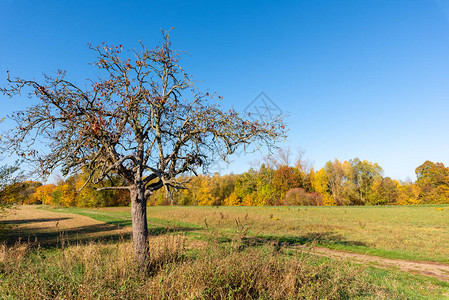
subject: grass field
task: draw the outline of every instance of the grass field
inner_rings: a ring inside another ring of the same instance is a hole
[[[328,248],[346,250],[391,258],[445,262],[449,262],[449,206],[380,206],[348,207],[166,207],[148,207],[149,226],[155,231],[175,226],[191,235],[202,235],[206,229],[216,231],[219,236],[224,238],[237,232],[245,231],[245,237],[256,237],[261,241],[279,241],[292,245],[297,244],[314,243]],[[103,208],[99,209],[41,207],[50,211],[75,213],[108,223],[123,226],[131,226],[130,208],[126,207]]]
[[[25,206],[5,218],[3,224],[10,227],[2,237],[10,242],[0,247],[0,299],[51,299],[56,298],[79,299],[272,299],[346,299],[350,298],[385,299],[439,299],[448,297],[449,284],[435,279],[406,273],[392,269],[385,270],[369,265],[354,264],[348,261],[337,261],[305,251],[294,251],[295,246],[309,244],[392,257],[447,262],[448,250],[447,234],[449,211],[445,206],[384,207],[148,207],[151,253],[150,272],[143,277],[133,266],[130,238],[130,209],[126,207],[92,209],[80,208],[59,208],[44,206]],[[15,243],[19,238],[28,242]]]

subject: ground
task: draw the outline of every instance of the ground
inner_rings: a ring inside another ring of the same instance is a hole
[[[406,272],[433,277],[449,282],[449,266],[447,258],[440,255],[449,250],[444,248],[446,241],[434,249],[439,253],[426,253],[429,245],[419,251],[412,251],[422,243],[422,239],[428,237],[430,245],[435,245],[434,240],[442,241],[448,227],[444,226],[448,221],[449,212],[446,207],[381,207],[361,208],[353,207],[328,209],[281,207],[264,208],[258,207],[243,208],[223,207],[219,208],[203,207],[150,207],[148,211],[150,232],[154,233],[170,230],[187,233],[198,238],[198,243],[207,236],[215,235],[222,239],[239,239],[249,243],[267,243],[276,244],[290,250],[305,251],[318,255],[384,268],[396,269]],[[129,208],[104,208],[100,209],[68,208],[59,208],[25,205],[12,210],[1,222],[11,227],[3,238],[12,244],[19,240],[37,240],[42,246],[56,244],[62,238],[77,240],[104,239],[113,240],[129,238],[131,234]],[[385,242],[391,239],[391,234],[401,241],[408,239],[408,243],[399,244],[396,240],[391,244]],[[425,258],[432,261],[394,258],[401,255],[407,258]],[[433,221],[424,218],[429,214],[435,214]],[[400,223],[399,229],[393,226]],[[369,255],[370,252],[381,256]],[[402,230],[401,235],[395,230]]]
[[[9,226],[3,233],[3,239],[8,241],[10,245],[19,240],[34,242],[36,239],[42,246],[52,245],[58,242],[62,234],[71,238],[81,240],[97,239],[102,237],[106,237],[110,238],[131,235],[131,228],[127,227],[121,227],[96,220],[92,218],[76,214],[56,212],[39,209],[35,206],[27,205],[23,205],[11,210],[5,217],[1,219],[0,223]]]

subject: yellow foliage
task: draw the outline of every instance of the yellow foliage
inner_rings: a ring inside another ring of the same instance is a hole
[[[224,205],[229,206],[240,206],[242,205],[241,201],[238,197],[235,191],[231,193],[229,197],[227,197],[224,201]]]
[[[337,204],[333,197],[332,196],[328,194],[321,195],[323,196],[323,206],[336,206]]]
[[[314,190],[318,193],[322,195],[323,199],[323,205],[326,206],[332,206],[337,205],[336,201],[334,199],[331,195],[329,191],[328,184],[328,179],[326,173],[324,169],[320,169],[315,175],[312,184]]]
[[[52,194],[53,194],[53,201],[55,201],[56,202],[52,204],[58,205],[71,206],[75,206],[76,201],[75,200],[75,195],[76,197],[74,182],[72,181],[66,181],[60,180],[57,185]]]
[[[254,193],[256,194],[254,195],[252,205],[255,206],[261,206],[266,205],[265,198],[263,197],[264,196],[258,193]]]
[[[206,206],[207,205],[213,205],[215,200],[213,196],[212,195],[212,185],[210,179],[209,181],[209,176],[205,176],[201,181],[200,186],[197,193],[197,197],[198,205]]]
[[[400,205],[413,205],[420,204],[419,193],[419,187],[418,187],[414,184],[403,184],[405,185],[400,185],[398,186],[400,191],[400,193],[397,200],[397,204]]]
[[[55,204],[52,201],[52,194],[54,190],[57,187],[53,184],[46,184],[48,185],[43,185],[37,188],[31,197],[33,203],[51,204]]]
[[[253,200],[253,194],[248,194],[243,198],[242,205],[245,206],[252,206]]]

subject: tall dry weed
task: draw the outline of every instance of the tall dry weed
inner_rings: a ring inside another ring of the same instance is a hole
[[[221,245],[215,241],[201,244],[201,247],[194,247],[198,241],[190,242],[184,235],[167,235],[151,238],[149,242],[150,255],[149,272],[145,275],[137,269],[133,261],[132,242],[124,241],[114,244],[104,244],[97,242],[69,245],[51,250],[18,245],[9,247],[3,244],[0,248],[0,298],[13,299],[284,299],[288,298],[295,299],[342,299],[362,297],[374,295],[378,298],[386,297],[388,293],[370,282],[363,268],[355,267],[345,263],[334,262],[315,257],[305,252],[287,252],[274,246],[246,247],[237,251],[229,244]]]

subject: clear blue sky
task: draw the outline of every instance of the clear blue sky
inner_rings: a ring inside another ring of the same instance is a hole
[[[343,160],[357,157],[379,163],[384,169],[386,175],[397,179],[414,178],[414,169],[426,160],[449,163],[449,1],[426,0],[378,1],[159,1],[29,1],[1,0],[0,5],[0,85],[4,84],[8,68],[13,74],[39,79],[42,73],[53,73],[59,68],[68,70],[68,78],[81,84],[96,71],[87,63],[95,60],[93,53],[88,50],[87,43],[97,44],[103,41],[135,48],[139,39],[150,47],[160,40],[160,30],[175,27],[172,36],[175,48],[187,51],[184,62],[186,70],[202,81],[201,86],[224,96],[226,104],[242,110],[263,90],[288,116],[289,138],[283,145],[303,148],[318,169],[327,161],[336,158]],[[1,114],[5,115],[27,104],[25,98],[12,100],[0,95]],[[246,162],[256,159],[248,156],[235,159],[229,170],[239,173],[250,167]]]

